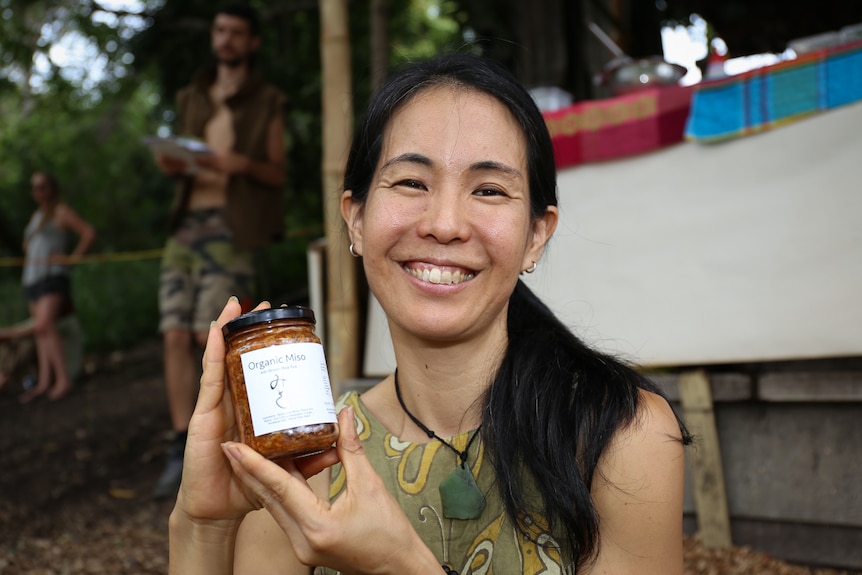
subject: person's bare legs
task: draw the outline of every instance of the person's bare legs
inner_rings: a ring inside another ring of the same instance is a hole
[[[34,323],[33,318],[29,317],[24,320],[12,325],[0,328],[0,392],[10,382],[18,366],[35,352]]]
[[[71,390],[71,385],[66,368],[61,338],[56,328],[56,322],[61,307],[62,299],[61,294],[47,294],[30,303],[30,311],[34,324],[34,338],[36,343],[38,370],[38,376],[36,386],[20,396],[20,402],[26,403],[45,393],[49,399],[54,400],[62,398]]]
[[[201,353],[201,341],[205,342],[206,334],[194,334],[187,328],[176,327],[167,329],[163,336],[165,377],[167,396],[174,437],[168,449],[165,469],[154,487],[153,494],[156,498],[170,497],[176,494],[182,474],[182,461],[188,425],[194,410],[199,384]]]
[[[198,368],[195,363],[196,355],[193,348],[193,338],[190,330],[183,328],[171,328],[165,331],[163,339],[164,345],[164,362],[167,397],[172,425],[174,431],[179,433],[186,432],[194,409],[198,386],[197,376]]]
[[[30,316],[34,321],[34,340],[36,345],[37,365],[38,379],[37,377],[36,385],[19,396],[20,403],[27,403],[46,393],[50,387],[51,382],[50,363],[45,346],[44,339],[40,334],[38,327],[37,315],[39,314],[39,301],[46,298],[43,297],[38,300],[29,303]]]

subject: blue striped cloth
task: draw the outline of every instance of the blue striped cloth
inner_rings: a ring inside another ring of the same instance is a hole
[[[685,133],[686,140],[706,142],[723,140],[758,132],[836,107],[862,100],[862,41],[813,53],[800,58],[751,71],[740,75],[704,83],[695,87]]]

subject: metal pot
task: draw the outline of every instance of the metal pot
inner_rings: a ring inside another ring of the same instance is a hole
[[[668,62],[660,56],[655,56],[634,59],[625,54],[621,48],[594,22],[588,22],[588,28],[615,57],[605,65],[602,71],[595,79],[597,85],[608,88],[615,95],[619,95],[659,86],[676,85],[688,71],[682,66]]]
[[[613,94],[619,95],[662,86],[677,85],[682,77],[687,73],[687,69],[677,64],[669,63],[659,56],[635,59],[627,58],[621,61],[613,59],[605,68],[599,78],[600,84],[609,88]]]

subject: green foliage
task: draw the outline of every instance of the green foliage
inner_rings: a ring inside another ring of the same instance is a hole
[[[392,47],[392,63],[395,64],[430,57],[444,49],[460,49],[462,42],[461,30],[467,19],[466,13],[461,10],[459,3],[451,0],[408,0],[406,9],[392,11],[391,29],[401,31],[395,37]]]
[[[154,337],[157,333],[159,315],[157,297],[159,260],[150,258],[137,261],[120,261],[101,263],[97,262],[79,265],[73,270],[72,279],[74,305],[87,338],[86,345],[91,350],[108,350],[126,348],[148,337]]]
[[[0,177],[0,209],[9,228],[19,232],[15,242],[20,245],[22,232],[35,206],[30,197],[28,179],[35,170],[47,170],[58,176],[62,198],[96,227],[98,235],[93,251],[105,257],[118,252],[158,248],[164,241],[164,215],[172,192],[155,169],[148,151],[139,144],[140,135],[151,131],[141,112],[151,90],[144,84],[125,101],[104,101],[94,108],[81,108],[72,96],[58,87],[49,97],[41,97],[29,115],[5,126],[0,134],[0,154],[5,158],[16,158],[17,162],[6,162]],[[108,349],[126,345],[155,331],[155,287],[157,283],[157,263],[143,262],[113,262],[84,264],[75,268],[73,274],[75,303],[86,331],[89,348]],[[18,292],[17,297],[4,298],[2,307],[12,307],[0,316],[3,321],[15,318],[24,307],[19,285],[20,267],[4,268],[0,278],[6,295],[11,284]],[[119,322],[108,321],[111,316],[127,316]],[[18,255],[13,250],[4,250],[10,255]]]
[[[7,278],[3,281],[0,281],[0,325],[9,325],[23,320],[28,317],[28,313],[26,303],[23,297],[20,284],[16,277],[12,279]]]
[[[164,242],[164,219],[172,194],[169,184],[156,169],[148,150],[140,144],[140,136],[154,132],[157,126],[151,111],[158,96],[153,83],[141,78],[129,79],[122,65],[126,52],[120,49],[119,28],[91,22],[87,5],[79,2],[11,2],[4,15],[3,24],[12,34],[3,36],[2,45],[17,48],[14,57],[4,59],[3,74],[12,89],[0,91],[0,158],[0,222],[4,227],[0,256],[19,256],[23,230],[35,207],[29,192],[29,177],[37,169],[51,172],[58,178],[62,198],[97,229],[98,236],[93,251],[106,258],[119,252],[157,248]],[[156,332],[156,294],[158,259],[83,264],[73,270],[74,303],[87,332],[88,348],[109,349],[124,346]],[[106,58],[101,84],[85,88],[85,79],[51,63],[47,70],[35,64],[34,56],[46,58],[53,42],[64,33],[74,33],[116,56],[116,61]],[[20,267],[7,261],[0,268],[0,322],[6,323],[25,318],[28,310],[20,288]],[[125,316],[120,322],[110,319]]]

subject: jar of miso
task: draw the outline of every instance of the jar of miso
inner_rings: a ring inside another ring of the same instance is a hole
[[[315,320],[313,310],[303,306],[283,306],[276,308],[252,311],[229,321],[223,328],[226,345],[225,365],[228,384],[232,398],[240,440],[267,458],[298,457],[320,452],[334,443],[338,435],[337,420],[322,343],[314,332]]]

